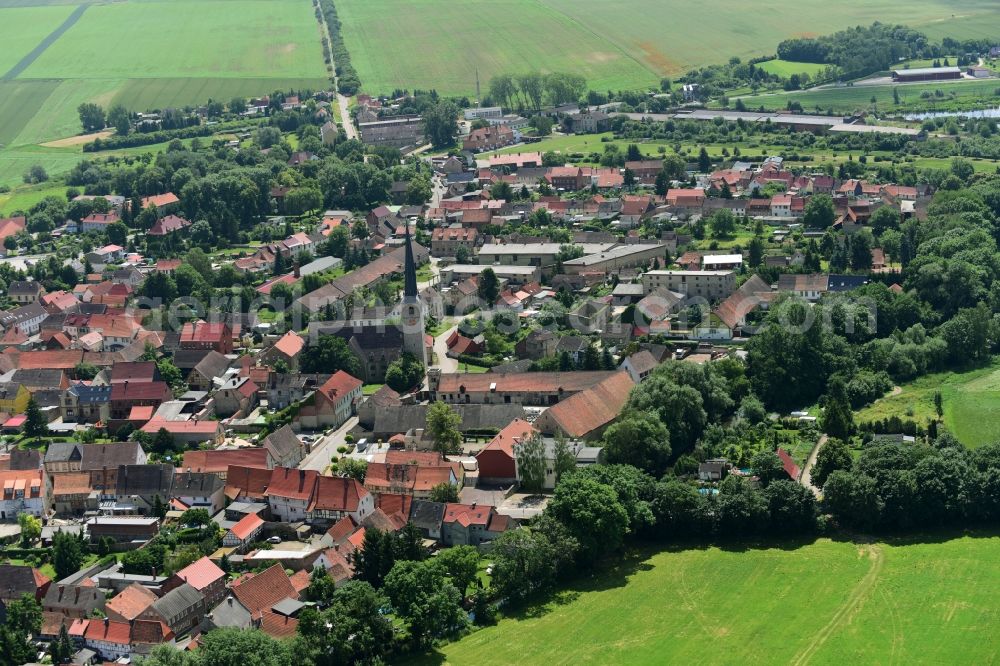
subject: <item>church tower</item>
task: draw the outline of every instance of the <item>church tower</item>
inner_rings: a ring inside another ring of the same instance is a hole
[[[425,332],[425,321],[424,308],[417,289],[416,266],[413,254],[409,225],[407,223],[405,239],[404,292],[401,307],[401,314],[403,329],[403,351],[410,353],[423,363],[426,368],[428,362],[424,340]]]

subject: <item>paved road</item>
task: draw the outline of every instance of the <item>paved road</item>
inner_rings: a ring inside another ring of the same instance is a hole
[[[339,93],[337,95],[337,102],[340,108],[341,118],[341,126],[345,134],[348,139],[360,139],[359,135],[349,112],[349,98]]]
[[[452,326],[434,339],[434,350],[436,361],[431,367],[441,369],[442,373],[457,373],[459,364],[457,360],[447,356],[448,348],[446,342],[449,336],[456,330],[457,326]]]
[[[820,449],[824,446],[828,439],[827,435],[823,434],[819,439],[811,451],[802,469],[799,480],[802,485],[809,489],[818,497],[820,494],[820,490],[812,484],[811,475],[811,471],[816,461]]]
[[[345,435],[359,423],[355,415],[349,419],[339,428],[329,435],[322,438],[314,445],[313,449],[303,460],[299,465],[299,469],[323,471],[329,466],[331,459],[337,452],[338,447],[346,444]]]

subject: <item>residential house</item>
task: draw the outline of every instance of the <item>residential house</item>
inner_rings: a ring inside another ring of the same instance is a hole
[[[442,523],[442,543],[447,546],[467,545],[478,546],[494,539],[512,526],[510,519],[506,516],[497,513],[495,507],[487,505],[448,503],[445,508]]]
[[[141,428],[142,432],[155,436],[161,429],[165,430],[173,439],[175,443],[192,446],[207,443],[217,446],[224,442],[225,434],[221,422],[214,420],[193,418],[186,420],[171,420],[157,417],[151,419]]]
[[[206,607],[212,607],[221,601],[225,597],[227,590],[227,574],[207,557],[203,557],[174,574],[163,586],[164,591],[169,591],[182,584],[186,584],[194,588],[204,597]]]
[[[374,498],[362,484],[352,478],[320,476],[315,479],[315,486],[307,508],[306,518],[311,521],[319,521],[323,520],[335,522],[349,516],[358,524],[364,522],[375,510]]]
[[[138,545],[146,542],[158,534],[160,525],[159,519],[155,517],[125,516],[95,516],[87,519],[86,526],[90,544],[95,545],[100,543],[106,537],[118,544],[131,544]]]
[[[519,418],[513,421],[499,432],[476,456],[479,469],[479,477],[481,482],[492,483],[512,483],[516,481],[517,475],[514,451],[516,445],[532,437],[540,434],[536,428],[529,422]]]
[[[464,248],[471,257],[475,249],[478,233],[476,229],[467,227],[439,227],[432,230],[431,245],[431,251],[434,256],[442,258],[451,258],[456,257],[459,249]]]
[[[3,495],[0,501],[0,520],[15,520],[18,515],[24,513],[40,518],[46,516],[50,501],[48,484],[43,470],[39,469],[32,470],[16,470],[0,471],[0,483],[3,489]]]
[[[231,326],[224,322],[210,322],[200,321],[185,323],[181,331],[180,349],[211,349],[223,354],[231,354],[233,350],[233,334]]]
[[[362,381],[339,369],[313,393],[312,402],[301,407],[296,418],[303,428],[318,429],[329,427],[338,427],[354,414],[356,407],[362,396]]]
[[[133,582],[107,602],[104,609],[106,616],[110,621],[128,623],[138,619],[159,597],[145,586]]]
[[[215,414],[221,418],[237,415],[246,416],[257,406],[258,386],[248,377],[235,376],[230,378],[218,388],[214,395]]]
[[[241,553],[246,552],[250,545],[258,541],[264,525],[263,519],[257,514],[247,514],[228,530],[223,537],[222,543],[224,547],[232,548]]]
[[[34,302],[0,313],[0,325],[5,330],[15,329],[27,336],[31,336],[39,332],[42,323],[49,315],[48,311],[38,302]]]
[[[33,280],[29,281],[15,280],[10,283],[7,289],[7,296],[9,301],[20,305],[24,305],[37,302],[46,291],[39,282]]]
[[[197,625],[206,607],[205,597],[191,585],[184,583],[166,593],[150,606],[140,615],[140,619],[163,622],[177,635],[188,631]]]
[[[37,569],[29,566],[0,563],[0,604],[20,600],[23,595],[27,594],[39,602],[44,598],[51,584],[51,580]]]
[[[267,436],[261,443],[262,447],[267,450],[276,467],[296,468],[305,456],[305,448],[301,441],[292,429],[286,425]]]
[[[625,358],[619,367],[627,372],[632,379],[633,383],[637,384],[649,377],[652,372],[660,364],[649,350],[641,350]]]
[[[117,420],[129,419],[132,409],[138,407],[151,407],[155,410],[164,402],[172,399],[173,395],[169,385],[162,381],[140,382],[125,381],[118,383],[112,383],[110,407],[111,418]]]
[[[265,492],[273,517],[284,522],[294,522],[307,520],[307,512],[313,492],[314,487],[319,473],[313,470],[302,470],[294,468],[276,467],[271,474],[271,479]]]
[[[471,131],[467,137],[463,138],[462,147],[464,151],[479,152],[496,150],[511,145],[517,141],[517,133],[507,125],[491,125],[489,126]]]
[[[210,515],[214,515],[224,507],[224,482],[218,475],[210,473],[185,471],[177,473],[174,480],[172,498],[190,508],[199,508],[206,509]]]
[[[90,618],[95,611],[104,612],[106,597],[104,591],[96,587],[73,584],[56,583],[50,586],[42,601],[43,611],[59,613],[67,618]]]
[[[289,331],[260,355],[260,364],[271,366],[281,361],[291,371],[297,370],[299,355],[305,347],[305,339],[293,331]]]

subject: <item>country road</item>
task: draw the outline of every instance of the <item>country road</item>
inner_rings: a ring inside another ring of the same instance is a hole
[[[331,62],[332,74],[331,79],[336,97],[336,102],[339,107],[341,120],[340,126],[345,135],[349,139],[359,139],[358,132],[354,125],[349,112],[349,97],[339,93],[339,84],[336,73],[336,64],[332,59],[332,52],[331,54]],[[331,53],[333,43],[325,16],[322,11],[319,11],[319,24],[328,44],[331,46]]]
[[[828,439],[827,435],[823,434],[812,449],[802,469],[799,480],[802,485],[811,490],[818,498],[820,490],[813,485],[811,479],[811,471],[816,461],[820,449],[824,446]]]

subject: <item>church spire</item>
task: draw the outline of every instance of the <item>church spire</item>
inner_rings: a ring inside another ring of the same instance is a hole
[[[405,236],[405,255],[404,278],[404,298],[410,297],[414,298],[418,297],[416,271],[416,267],[414,259],[409,224],[407,221]]]

